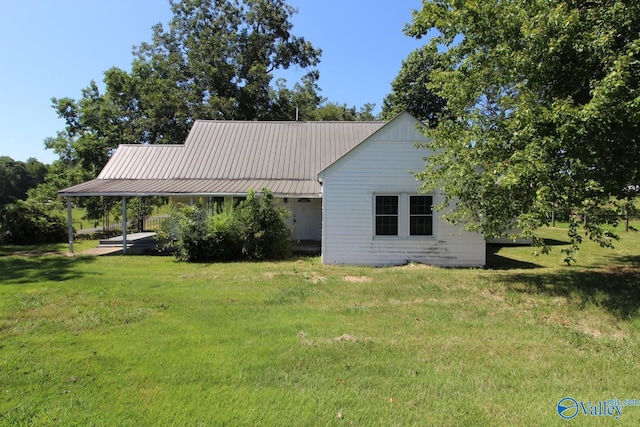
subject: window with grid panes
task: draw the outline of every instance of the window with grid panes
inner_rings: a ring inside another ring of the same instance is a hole
[[[384,195],[375,196],[375,235],[382,236],[398,236],[398,196]]]
[[[433,212],[432,208],[433,200],[432,196],[414,195],[416,196],[409,196],[409,236],[429,236],[433,235]]]

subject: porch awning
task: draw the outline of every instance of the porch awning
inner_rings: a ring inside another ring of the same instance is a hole
[[[162,196],[195,195],[203,196],[212,195],[243,195],[252,189],[257,192],[266,187],[276,196],[299,197],[321,197],[321,186],[319,182],[310,180],[269,180],[247,179],[216,179],[212,180],[204,179],[95,179],[90,181],[61,190],[59,194],[64,197],[97,196],[131,197],[142,196]]]

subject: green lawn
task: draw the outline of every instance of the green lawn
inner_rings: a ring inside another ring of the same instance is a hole
[[[579,415],[572,421],[563,421],[556,412],[557,401],[568,396],[588,403],[611,399],[640,399],[640,233],[624,233],[615,250],[598,250],[588,241],[578,255],[578,265],[564,267],[560,250],[566,239],[563,230],[547,230],[555,248],[550,256],[533,257],[529,247],[503,248],[491,255],[493,269],[445,269],[414,265],[392,268],[342,267],[323,266],[317,257],[274,263],[187,264],[166,257],[134,256],[89,257],[41,256],[13,247],[0,249],[0,425],[116,426],[121,425],[357,425],[546,425],[640,425],[640,407],[626,407],[620,419]]]

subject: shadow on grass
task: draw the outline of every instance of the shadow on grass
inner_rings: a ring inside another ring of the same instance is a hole
[[[552,297],[565,297],[579,309],[592,305],[600,307],[609,312],[620,320],[627,320],[636,317],[640,314],[640,269],[622,266],[605,269],[576,271],[568,269],[547,274],[529,273],[513,273],[504,278],[504,282],[509,290],[522,293],[546,295]]]
[[[611,261],[611,265],[622,265],[629,266],[637,268],[640,268],[640,255],[632,255],[622,256],[617,255],[608,257]]]
[[[502,248],[508,245],[491,244],[487,246],[487,268],[494,270],[501,270],[524,269],[530,269],[541,268],[541,266],[537,264],[529,262],[517,260],[500,255],[497,254]]]
[[[549,246],[563,246],[568,245],[571,243],[569,241],[565,241],[554,239],[544,239],[544,243]]]
[[[495,253],[489,253],[487,260],[488,264],[488,268],[494,270],[502,270],[525,269],[532,269],[541,268],[541,266],[537,264],[523,261],[516,260],[499,255]]]
[[[506,247],[529,246],[531,245],[515,244],[489,244],[487,248],[487,260],[488,268],[496,270],[528,269],[542,268],[542,266],[535,263],[517,260],[500,255],[497,254],[502,248]],[[565,246],[570,244],[570,242],[554,239],[544,239],[546,245],[551,246]]]
[[[80,257],[72,258],[63,256],[49,255],[41,256],[8,256],[0,257],[0,285],[15,284],[26,284],[49,281],[53,281],[57,282],[69,280],[84,276],[86,273],[79,272],[75,265],[91,263],[96,259],[93,257]]]

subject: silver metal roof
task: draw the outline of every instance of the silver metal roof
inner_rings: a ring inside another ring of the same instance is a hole
[[[224,194],[244,194],[250,189],[259,190],[266,187],[277,195],[320,195],[320,185],[317,180],[317,174],[381,128],[386,122],[257,122],[235,121],[200,121],[195,122],[184,145],[120,145],[96,179],[60,191],[61,195],[72,196],[99,195],[123,196],[189,194],[205,195]]]

